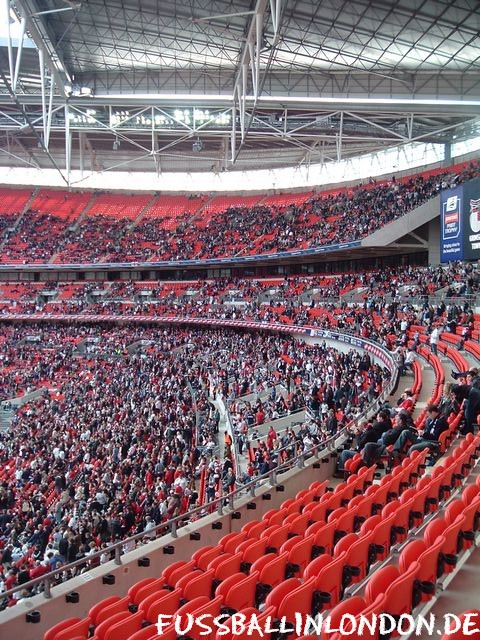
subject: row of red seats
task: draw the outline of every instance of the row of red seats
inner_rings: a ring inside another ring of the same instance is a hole
[[[390,565],[381,568],[369,579],[365,591],[365,597],[354,596],[342,602],[330,612],[331,628],[336,629],[342,617],[347,613],[357,620],[356,629],[361,616],[368,620],[373,621],[373,614],[387,613],[397,618],[405,614],[411,615],[416,605],[431,599],[435,593],[437,583],[444,573],[449,573],[454,570],[459,554],[465,549],[471,548],[474,543],[475,534],[480,528],[480,477],[475,484],[465,488],[460,498],[449,502],[444,517],[437,518],[430,522],[425,529],[423,539],[412,540],[404,546],[399,557],[398,566]],[[435,484],[444,482],[450,477],[451,484],[443,485],[445,491],[450,492],[451,486],[458,486],[480,452],[480,439],[472,436],[457,449],[458,453],[445,461],[444,466],[434,471]],[[368,624],[361,635],[354,635],[353,624],[344,631],[353,631],[347,636],[356,640],[363,638],[378,640],[380,636],[377,628],[370,633]],[[339,640],[342,634],[322,633],[322,639]],[[422,487],[420,486],[419,500],[424,497]],[[465,636],[459,635],[459,639]]]
[[[415,459],[422,460],[422,456],[416,456],[403,468],[404,476],[397,472],[391,479],[391,486],[384,485],[380,488],[372,485],[367,500],[370,504],[363,518],[359,516],[365,484],[370,482],[375,468],[364,470],[359,476],[351,478],[333,493],[324,493],[325,483],[315,486],[292,502],[284,503],[280,511],[266,514],[262,521],[246,524],[241,532],[224,537],[218,548],[207,548],[199,550],[189,563],[178,563],[170,568],[156,581],[150,578],[134,586],[126,598],[105,603],[110,623],[113,616],[123,614],[122,620],[114,618],[115,623],[124,621],[129,614],[127,608],[132,602],[140,607],[146,620],[154,622],[159,610],[163,611],[165,594],[160,591],[166,580],[178,595],[187,598],[192,602],[211,590],[213,581],[224,578],[214,596],[222,598],[223,605],[239,610],[256,603],[258,581],[276,593],[269,598],[278,598],[288,571],[298,573],[316,592],[322,587],[323,598],[329,591],[332,606],[337,603],[343,589],[343,573],[357,552],[356,547],[348,551],[338,545],[343,533],[347,534],[354,521],[359,525],[371,513],[373,503],[393,495],[393,484],[399,492],[402,476],[404,488],[411,482],[411,471],[419,472],[419,464]],[[59,638],[52,636],[58,640],[65,640],[87,623],[83,620]],[[247,578],[237,571],[251,563]],[[375,525],[368,535],[368,540],[378,532]],[[352,510],[347,514],[344,506],[347,501]],[[320,556],[311,560],[314,548]],[[235,570],[230,579],[225,574]],[[115,638],[120,631],[115,624]],[[95,611],[88,615],[96,620]],[[306,512],[298,513],[302,505]]]

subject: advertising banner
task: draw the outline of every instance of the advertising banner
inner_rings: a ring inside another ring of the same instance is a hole
[[[480,177],[466,183],[463,188],[464,208],[464,235],[463,258],[467,260],[476,260],[480,259]]]
[[[440,244],[440,258],[441,262],[446,262],[463,259],[463,198],[463,185],[452,189],[446,190],[441,192],[440,203],[440,225],[441,229]]]
[[[442,192],[440,199],[441,204],[440,217],[441,236],[440,241],[440,256],[441,262],[447,262],[455,260],[480,260],[480,178],[476,178],[462,185]]]

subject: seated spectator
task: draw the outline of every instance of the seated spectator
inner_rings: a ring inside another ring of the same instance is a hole
[[[438,406],[434,404],[429,404],[427,408],[428,417],[423,431],[419,431],[416,435],[412,429],[403,430],[394,446],[394,455],[405,453],[406,447],[409,447],[407,453],[409,454],[413,451],[421,451],[427,448],[437,451],[439,444],[439,436],[448,429],[448,422],[441,414]]]
[[[377,419],[370,427],[367,423],[367,427],[357,436],[357,451],[363,449],[368,442],[377,442],[385,432],[386,432],[391,428],[392,424],[389,414],[386,410],[381,410],[377,415]]]
[[[410,412],[414,409],[414,403],[413,394],[410,389],[406,389],[403,393],[397,404],[397,411],[399,412],[403,410]]]
[[[395,444],[397,440],[403,431],[409,429],[415,429],[415,427],[410,413],[406,410],[402,410],[395,416],[392,428],[387,431],[379,438],[378,443],[386,447]]]

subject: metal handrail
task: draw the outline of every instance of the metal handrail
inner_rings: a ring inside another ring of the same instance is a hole
[[[129,543],[158,534],[165,535],[170,533],[175,539],[178,529],[192,522],[192,516],[199,514],[212,507],[216,508],[218,516],[223,516],[223,509],[226,499],[230,508],[233,509],[235,499],[248,493],[251,497],[255,497],[255,490],[262,481],[269,480],[273,487],[276,483],[278,474],[285,472],[295,467],[302,468],[307,457],[314,457],[318,458],[336,449],[335,441],[340,440],[344,441],[348,430],[353,424],[357,425],[365,416],[376,412],[387,396],[391,393],[395,386],[398,374],[398,368],[391,354],[372,341],[363,339],[362,341],[372,344],[389,357],[392,365],[392,376],[381,395],[363,412],[337,433],[318,444],[283,462],[278,454],[278,464],[275,468],[237,489],[210,502],[206,505],[196,507],[185,513],[162,523],[147,532],[143,531],[113,544],[104,549],[62,566],[56,570],[12,588],[0,594],[0,598],[4,599],[20,591],[44,584],[43,594],[47,598],[51,597],[52,582],[56,582],[60,573],[87,565],[104,555],[109,554],[117,565],[122,565],[122,547]],[[283,448],[275,451],[280,453],[293,445],[290,444]],[[267,328],[265,324],[258,323],[262,329]],[[329,332],[339,336],[342,332]],[[306,327],[298,327],[302,332]],[[310,329],[318,331],[315,327]]]

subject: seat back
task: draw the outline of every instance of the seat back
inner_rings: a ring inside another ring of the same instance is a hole
[[[330,561],[323,566],[318,572],[315,583],[315,589],[322,594],[331,595],[326,604],[328,604],[328,608],[335,606],[340,600],[343,594],[343,569],[347,562],[347,554],[344,552],[334,559],[330,557]]]
[[[304,620],[307,615],[312,615],[313,611],[313,605],[312,600],[315,587],[315,578],[310,578],[285,595],[277,609],[277,618],[284,619],[289,623],[295,623],[297,614],[301,616]]]
[[[63,630],[68,628],[77,623],[81,621],[81,619],[77,617],[72,617],[64,620],[58,623],[46,631],[43,636],[43,640],[54,640],[56,634]]]
[[[145,619],[154,624],[157,622],[159,613],[162,613],[172,615],[177,611],[180,605],[181,595],[182,597],[181,591],[178,589],[173,591],[162,591],[151,594],[139,603],[139,609],[144,612]]]
[[[338,629],[343,617],[347,614],[355,616],[365,609],[366,605],[364,599],[358,596],[353,596],[342,601],[333,608],[329,613],[330,622],[329,627],[334,630]],[[335,631],[330,631],[327,629],[322,629],[322,633],[321,638],[327,640],[332,638],[336,633]]]
[[[284,552],[275,557],[268,564],[264,565],[259,575],[259,582],[264,585],[268,585],[269,587],[274,588],[281,584],[285,579],[289,552]]]
[[[400,616],[404,614],[410,615],[414,607],[420,601],[420,593],[416,594],[414,587],[417,576],[420,570],[420,566],[419,562],[413,562],[406,571],[398,576],[389,586],[385,593],[386,601],[385,605],[388,613],[394,616]]]
[[[255,571],[246,576],[243,574],[243,579],[238,579],[235,584],[230,587],[225,595],[220,597],[223,601],[223,605],[236,611],[239,611],[247,607],[255,606],[256,590],[259,579],[259,573]],[[217,598],[220,595],[216,593]]]
[[[143,612],[140,611],[109,627],[104,637],[104,640],[128,640],[136,631],[140,630],[143,620]]]

